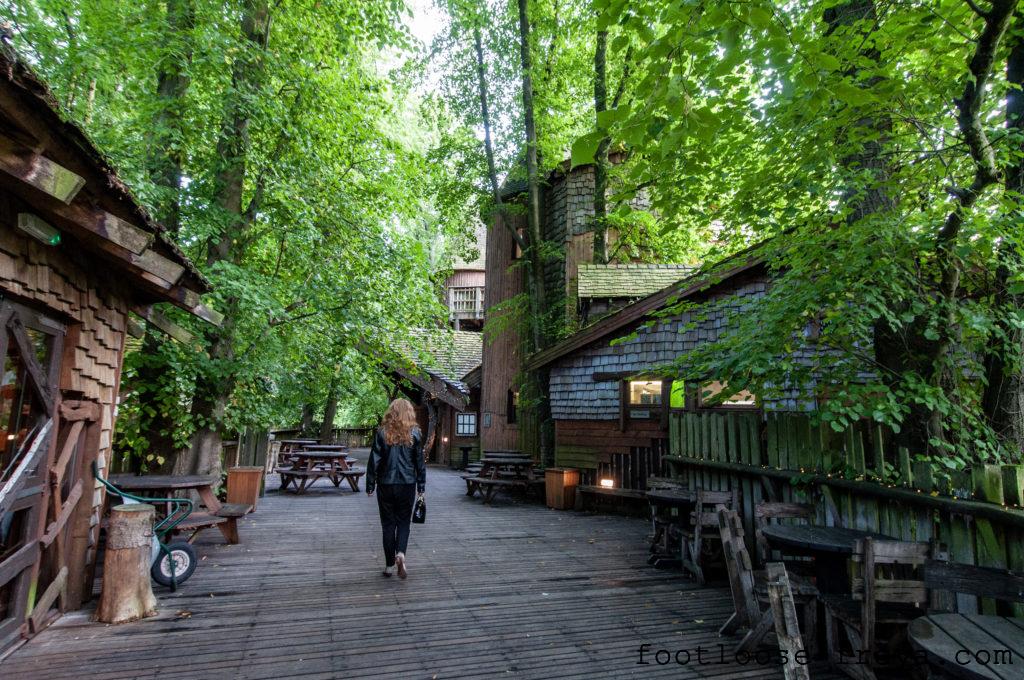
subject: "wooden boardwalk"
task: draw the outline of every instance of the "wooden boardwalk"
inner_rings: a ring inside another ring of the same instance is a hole
[[[160,616],[117,627],[91,623],[86,612],[71,613],[0,663],[0,677],[102,679],[195,678],[249,680],[277,678],[599,678],[642,677],[709,678],[782,678],[778,667],[719,662],[716,630],[732,609],[725,588],[698,588],[675,572],[647,567],[647,524],[643,520],[555,511],[498,497],[491,508],[464,496],[464,484],[454,472],[431,468],[428,473],[428,524],[412,527],[408,581],[380,577],[382,561],[375,500],[319,482],[304,496],[272,493],[261,501],[258,511],[240,522],[242,545],[223,545],[214,530],[198,541],[202,561],[195,576],[175,594],[159,589]],[[655,664],[654,650],[688,650],[694,657],[689,665]],[[645,659],[651,665],[639,665],[642,644],[651,644]],[[697,664],[698,645],[705,651],[706,666]],[[813,678],[836,677],[824,670],[813,669]]]

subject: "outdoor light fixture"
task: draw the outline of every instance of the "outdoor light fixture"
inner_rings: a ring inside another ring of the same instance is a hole
[[[19,229],[47,245],[52,246],[60,245],[61,240],[61,235],[59,231],[48,223],[34,214],[26,213],[19,213],[17,217],[17,225]]]
[[[600,486],[604,488],[614,488],[614,480],[609,478],[601,478],[600,481]]]
[[[447,444],[449,440],[449,438],[447,437],[443,437],[442,440],[443,443]]]

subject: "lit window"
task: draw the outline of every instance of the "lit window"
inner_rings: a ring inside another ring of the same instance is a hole
[[[456,416],[456,435],[464,437],[475,436],[477,433],[477,417],[476,413],[458,413]]]
[[[655,406],[662,404],[662,381],[658,380],[635,380],[629,382],[629,404],[632,406]]]
[[[685,386],[685,382],[681,381],[674,381],[671,386],[670,401],[670,408],[675,409],[683,409],[686,407]]]
[[[720,381],[712,381],[702,386],[700,391],[699,398],[700,406],[705,407],[724,406],[753,407],[757,407],[757,398],[754,394],[747,390],[741,390],[724,399],[720,399],[719,395],[727,390],[727,384]]]

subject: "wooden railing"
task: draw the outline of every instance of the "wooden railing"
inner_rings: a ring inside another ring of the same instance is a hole
[[[875,531],[904,540],[938,541],[946,545],[953,561],[1024,571],[1024,465],[979,465],[967,471],[953,471],[938,462],[916,459],[908,450],[888,448],[886,432],[865,422],[838,433],[802,414],[715,413],[673,413],[670,422],[670,455],[665,457],[675,475],[691,485],[713,490],[739,490],[741,513],[748,536],[753,536],[753,508],[763,500],[796,501],[809,499],[817,503],[820,523]],[[994,613],[995,603],[982,601],[981,612]]]

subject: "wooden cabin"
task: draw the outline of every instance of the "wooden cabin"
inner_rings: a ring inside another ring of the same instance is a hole
[[[594,166],[588,165],[572,168],[567,160],[548,175],[542,185],[542,234],[548,255],[545,259],[544,274],[548,310],[562,310],[566,327],[579,327],[632,301],[645,296],[685,276],[686,270],[677,265],[593,265]],[[531,413],[519,407],[519,396],[523,365],[523,341],[513,324],[497,319],[502,308],[513,298],[525,292],[525,267],[512,232],[522,233],[527,229],[525,211],[509,211],[508,215],[497,215],[486,239],[485,316],[493,328],[484,328],[488,336],[483,353],[481,404],[481,436],[484,450],[516,449],[536,453],[538,429]],[[509,178],[502,189],[503,199],[510,204],[522,202],[527,188],[525,181]],[[635,209],[644,210],[650,205],[647,196],[641,191],[630,203]],[[611,229],[607,237],[613,248],[617,235]],[[619,154],[612,154],[612,163],[619,160]]]
[[[0,354],[4,356],[0,408],[0,653],[23,636],[32,635],[63,611],[75,609],[90,597],[103,495],[94,480],[92,465],[103,469],[109,461],[129,313],[135,313],[169,329],[173,327],[152,305],[166,302],[217,323],[220,316],[203,306],[199,296],[208,290],[207,282],[143,209],[81,129],[62,118],[53,96],[25,64],[0,44],[0,324]]]
[[[472,447],[471,460],[479,457],[480,443],[479,412],[481,364],[483,347],[481,332],[439,330],[416,332],[422,351],[413,351],[410,347],[403,350],[404,364],[392,363],[387,367],[397,388],[416,406],[420,428],[426,435],[425,454],[428,462],[448,465],[461,461],[461,446]]]
[[[597,484],[600,479],[612,480],[614,488],[644,489],[646,477],[662,472],[661,457],[666,453],[671,412],[730,412],[760,421],[764,410],[784,410],[798,407],[794,399],[765,400],[745,392],[730,397],[728,402],[711,406],[700,395],[709,388],[717,393],[728,387],[710,378],[702,385],[674,382],[659,376],[658,371],[698,344],[716,339],[728,326],[736,308],[762,296],[768,287],[768,273],[759,258],[738,258],[733,266],[710,277],[694,275],[625,307],[527,360],[527,369],[546,368],[549,374],[550,403],[555,432],[555,465],[581,469],[583,484]],[[645,327],[652,314],[675,300],[686,300],[698,304],[694,311],[667,317]],[[611,341],[635,334],[614,345]]]

